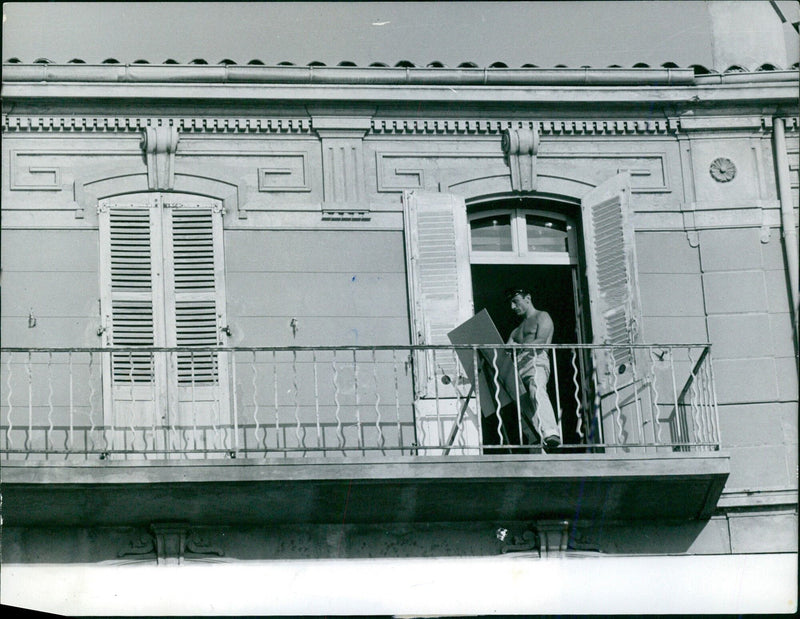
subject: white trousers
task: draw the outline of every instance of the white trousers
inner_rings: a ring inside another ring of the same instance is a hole
[[[561,429],[547,392],[547,385],[550,374],[550,365],[548,355],[546,351],[534,356],[524,358],[520,355],[518,372],[520,380],[527,390],[527,397],[522,394],[522,414],[530,415],[534,425],[542,440],[547,437],[552,436],[562,437]]]

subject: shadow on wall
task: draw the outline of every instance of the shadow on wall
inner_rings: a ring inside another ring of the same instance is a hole
[[[223,527],[194,527],[188,524],[182,562],[215,562],[341,558],[408,558],[513,555],[516,551],[537,557],[540,544],[535,524],[527,522],[472,522],[468,523],[409,523],[362,525],[300,525]],[[156,538],[151,527],[56,528],[52,527],[23,528],[10,526],[3,531],[3,559],[6,564],[39,563],[63,564],[74,563],[136,564],[156,562]],[[566,555],[591,556],[626,554],[725,554],[730,552],[726,521],[721,517],[707,521],[667,524],[608,524],[583,522],[577,527],[565,526]]]

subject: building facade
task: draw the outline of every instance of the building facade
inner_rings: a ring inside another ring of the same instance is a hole
[[[797,305],[798,75],[796,66],[584,69],[122,64],[10,63],[4,64],[2,372],[2,561],[8,573],[47,565],[144,567],[214,563],[217,570],[294,559],[516,559],[523,561],[648,557],[797,556]],[[516,364],[525,347],[502,347],[476,337],[454,346],[447,333],[485,309],[505,341],[515,323],[502,292],[513,285],[531,287],[536,306],[552,314],[556,332],[548,352],[550,398],[559,415],[564,446],[543,452],[524,415],[496,415],[525,390],[494,380],[502,363]]]

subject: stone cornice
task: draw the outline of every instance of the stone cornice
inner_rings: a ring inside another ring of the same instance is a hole
[[[678,122],[681,131],[686,133],[710,131],[754,131],[771,132],[773,124],[773,116],[766,114],[759,115],[729,115],[707,116],[693,116],[687,115],[680,118]],[[798,117],[785,117],[777,115],[784,119],[786,131],[798,130]]]
[[[727,117],[699,117],[648,119],[639,118],[526,120],[435,118],[361,118],[358,129],[367,131],[367,135],[472,135],[498,136],[510,129],[537,129],[540,136],[668,135],[691,131],[736,129],[770,131],[773,119],[769,116]],[[318,125],[312,117],[253,118],[208,116],[155,117],[111,115],[19,115],[3,114],[1,129],[5,132],[45,133],[140,133],[147,128],[171,126],[184,134],[303,134],[314,135]],[[791,116],[785,117],[786,131],[798,131],[800,119]]]
[[[210,133],[283,134],[312,133],[317,125],[309,118],[149,117],[88,115],[84,116],[64,115],[58,116],[2,115],[2,130],[12,132],[142,132],[146,127],[174,126],[182,133]],[[662,119],[658,120],[636,119],[522,121],[499,120],[452,119],[372,119],[368,133],[374,135],[496,135],[510,129],[533,129],[536,124],[540,135],[604,135],[627,134],[667,134],[677,130],[677,121]]]
[[[562,109],[564,105],[625,106],[635,105],[650,109],[674,105],[780,105],[797,107],[797,71],[770,71],[742,74],[735,78],[716,76],[711,80],[702,80],[689,69],[418,69],[406,68],[366,69],[327,67],[273,67],[105,65],[3,65],[3,97],[6,102],[28,100],[86,101],[90,100],[146,102],[183,102],[189,100],[222,102],[227,105],[237,102],[335,102],[348,105],[359,102],[371,105],[381,102],[420,104],[430,102],[464,105],[489,103],[511,106],[555,105]]]
[[[75,116],[71,115],[47,116],[21,115],[6,115],[2,117],[2,131],[62,132],[140,132],[149,127],[172,126],[176,128],[182,133],[253,133],[290,134],[311,132],[311,118],[270,118],[170,117],[104,116],[97,115]]]
[[[457,119],[374,119],[372,125],[372,134],[452,134],[456,135],[471,134],[499,135],[510,129],[537,129],[540,135],[608,135],[631,134],[666,134],[675,132],[678,128],[677,120],[651,119],[551,120],[524,121]]]

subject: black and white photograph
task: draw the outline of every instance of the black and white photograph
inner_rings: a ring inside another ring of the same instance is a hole
[[[798,236],[800,177],[800,4],[794,0],[534,1],[530,2],[12,2],[3,4],[0,333],[0,601],[5,608],[69,616],[363,616],[382,617],[797,613],[798,600]]]

